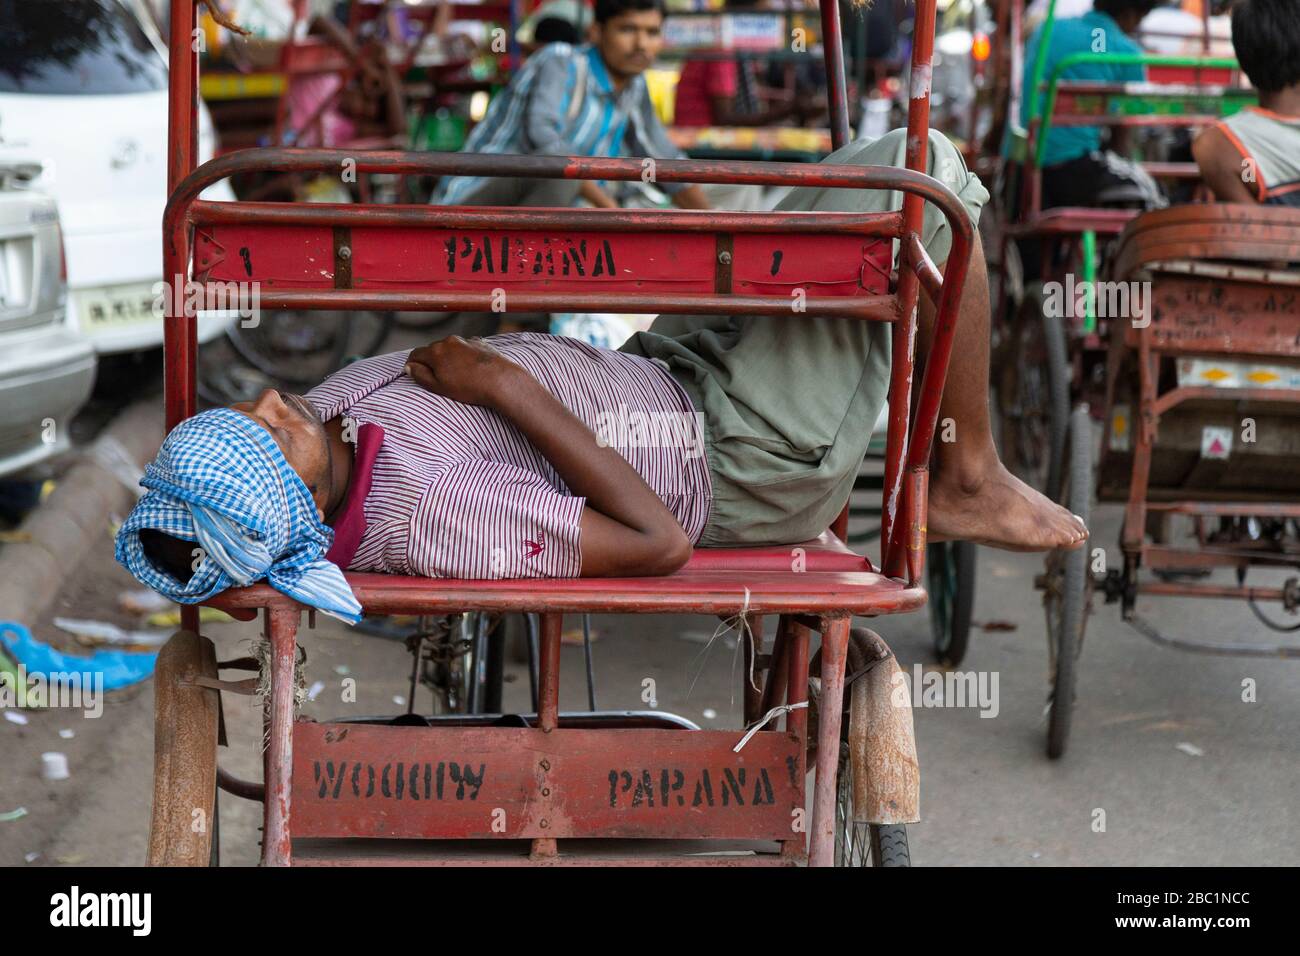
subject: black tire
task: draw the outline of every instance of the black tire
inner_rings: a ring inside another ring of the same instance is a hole
[[[906,825],[880,825],[855,822],[852,818],[852,783],[850,762],[847,755],[847,747],[842,745],[840,759],[837,766],[837,790],[834,863],[838,867],[911,867]]]
[[[1048,359],[1049,413],[1049,454],[1045,493],[1053,500],[1060,500],[1064,474],[1063,469],[1067,438],[1071,426],[1070,396],[1071,372],[1063,318],[1050,316],[1040,308]]]
[[[1047,752],[1051,759],[1059,758],[1066,750],[1075,698],[1077,668],[1091,592],[1088,564],[1088,549],[1086,545],[1072,551],[1051,553],[1048,558],[1048,588],[1044,598],[1047,620],[1049,647],[1053,660],[1053,678],[1049,701]],[[1089,519],[1092,490],[1092,428],[1088,407],[1082,404],[1073,411],[1070,422],[1068,458],[1068,480],[1063,503],[1086,523]]]
[[[970,542],[940,542],[927,546],[926,569],[932,639],[937,659],[944,667],[956,667],[962,662],[969,646],[976,581],[977,548]]]
[[[873,867],[910,867],[911,863],[906,825],[872,825],[870,829],[872,860]]]
[[[1003,445],[1009,465],[1022,479],[1054,500],[1058,500],[1062,473],[1061,466],[1069,420],[1070,366],[1063,319],[1045,314],[1042,282],[1027,285],[1005,352],[1000,374],[999,407]]]

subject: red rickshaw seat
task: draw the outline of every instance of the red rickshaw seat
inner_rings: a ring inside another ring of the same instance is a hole
[[[877,573],[870,563],[828,532],[813,540],[790,545],[727,549],[697,549],[684,567],[671,575],[647,577],[479,580],[446,579],[352,571],[345,576],[368,614],[453,613],[465,610],[637,613],[731,613],[744,606],[757,613],[845,613],[863,615],[899,613],[919,608],[925,601],[924,589]],[[208,603],[246,618],[242,612],[289,602],[267,584],[230,589]]]

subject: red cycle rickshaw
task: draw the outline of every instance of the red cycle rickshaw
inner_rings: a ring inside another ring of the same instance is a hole
[[[197,198],[207,184],[245,172],[325,172],[354,161],[358,172],[638,180],[639,160],[272,148],[234,152],[195,168],[196,55],[191,52],[194,0],[172,0],[169,199],[164,218],[164,274],[202,284],[257,280],[265,309],[488,310],[491,293],[439,272],[434,250],[457,229],[542,243],[556,235],[616,246],[624,270],[599,289],[531,273],[493,277],[509,284],[510,311],[617,311],[791,315],[791,289],[764,275],[773,250],[841,276],[806,301],[807,313],[894,323],[880,569],[844,544],[847,507],[829,531],[804,545],[795,570],[790,547],[700,550],[670,577],[500,580],[456,580],[349,573],[349,582],[368,615],[535,611],[541,619],[539,710],[511,728],[460,714],[421,723],[295,720],[296,634],[304,608],[264,583],[228,591],[209,603],[248,621],[261,611],[268,641],[264,781],[240,781],[217,769],[220,694],[245,682],[222,682],[212,643],[199,635],[197,607],[183,609],[183,628],[159,655],[151,863],[207,863],[213,827],[195,833],[196,809],[212,820],[216,788],[264,803],[262,862],[267,865],[365,863],[675,863],[751,866],[905,861],[907,824],[917,821],[917,769],[909,708],[890,703],[897,666],[883,640],[850,626],[851,617],[903,613],[923,606],[928,470],[940,401],[973,240],[973,227],[955,194],[924,173],[935,0],[918,0],[906,168],[683,160],[657,162],[657,178],[667,182],[731,183],[897,190],[905,195],[901,211],[882,213],[752,213],[210,202]],[[687,729],[672,715],[559,714],[558,691],[562,615],[588,612],[741,615],[761,636],[763,616],[779,617],[771,653],[749,649],[757,681],[745,689],[746,732]],[[165,316],[167,426],[195,413],[195,318],[172,310]],[[821,10],[835,144],[849,138],[838,4],[826,1]],[[925,202],[940,209],[952,231],[952,252],[941,275],[919,239]],[[911,396],[919,293],[936,303],[936,327],[915,405]],[[745,841],[746,854],[699,855],[699,841]],[[811,631],[821,634],[819,681],[809,691]],[[813,806],[805,815],[805,774],[815,765]]]

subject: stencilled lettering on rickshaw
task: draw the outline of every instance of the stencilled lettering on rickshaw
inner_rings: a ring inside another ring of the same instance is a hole
[[[317,795],[321,800],[346,798],[421,801],[438,800],[475,801],[486,776],[486,764],[479,763],[476,770],[471,764],[452,761],[437,761],[388,762],[381,765],[362,761],[318,761],[313,761],[314,781],[318,786]]]
[[[629,770],[611,769],[608,774],[610,808],[623,809],[715,806],[730,807],[774,805],[775,797],[771,779],[766,768],[760,767],[753,772],[748,767],[714,769],[704,768],[684,770],[678,768]]]
[[[442,242],[448,275],[540,276],[582,279],[614,278],[616,274],[614,251],[608,239],[574,239],[569,237],[489,235],[470,236],[453,234]]]

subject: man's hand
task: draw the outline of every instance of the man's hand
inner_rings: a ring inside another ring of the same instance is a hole
[[[517,376],[527,374],[521,367],[501,354],[480,338],[466,340],[459,336],[450,337],[413,350],[409,356],[405,371],[417,384],[434,393],[461,403],[494,408],[497,399]]]

